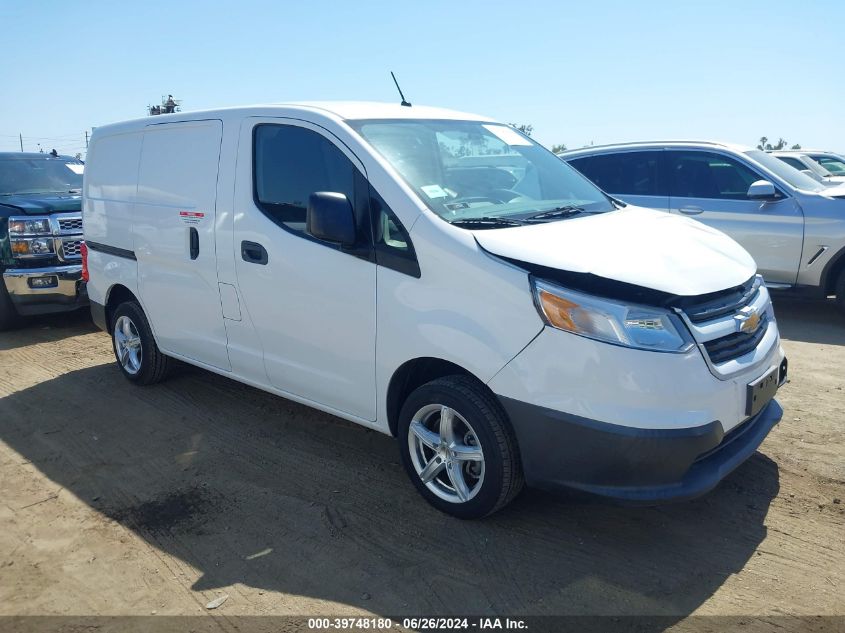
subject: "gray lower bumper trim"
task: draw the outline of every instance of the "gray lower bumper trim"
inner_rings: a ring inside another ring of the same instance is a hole
[[[782,410],[774,399],[758,413],[725,436],[718,420],[698,427],[669,429],[650,429],[632,428],[595,421],[507,398],[499,397],[511,420],[518,442],[527,484],[543,488],[572,488],[629,501],[650,502],[673,500],[695,497],[708,491],[753,453],[782,415]]]

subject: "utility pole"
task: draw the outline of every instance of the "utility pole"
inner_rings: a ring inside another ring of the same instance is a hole
[[[23,148],[22,133],[19,134],[21,152],[23,153]]]
[[[85,132],[85,142],[86,152],[88,149],[89,139],[89,135],[87,129]]]

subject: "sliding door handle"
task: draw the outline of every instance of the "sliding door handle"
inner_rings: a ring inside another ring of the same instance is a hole
[[[193,227],[189,228],[189,239],[190,259],[195,261],[198,257],[199,253],[199,237],[197,229]]]

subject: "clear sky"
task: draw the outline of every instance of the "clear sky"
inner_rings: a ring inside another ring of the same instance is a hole
[[[570,147],[636,139],[701,138],[756,144],[760,136],[845,152],[845,57],[842,52],[845,29],[845,2],[837,0],[580,1],[493,2],[427,0],[418,2],[357,0],[353,2],[232,0],[219,2],[141,0],[137,1],[0,0],[0,95],[0,150],[19,150],[18,133],[23,133],[25,150],[58,148],[63,154],[84,150],[84,131],[98,125],[145,115],[145,107],[169,93],[184,101],[184,110],[266,102],[337,99],[398,101],[388,71],[395,70],[409,101],[481,113],[504,121],[533,124],[535,138],[546,144],[565,143]]]

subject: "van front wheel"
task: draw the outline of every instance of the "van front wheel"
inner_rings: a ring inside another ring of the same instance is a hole
[[[150,385],[164,380],[169,372],[171,359],[160,351],[155,341],[148,321],[140,305],[133,300],[119,305],[113,314],[112,327],[113,348],[118,365],[126,378],[139,385]]]
[[[468,377],[455,375],[437,379],[416,389],[404,403],[400,416],[398,437],[402,462],[416,488],[430,504],[442,511],[464,519],[480,518],[496,511],[511,501],[523,487],[523,478],[516,441],[506,415],[497,401],[480,383]]]

